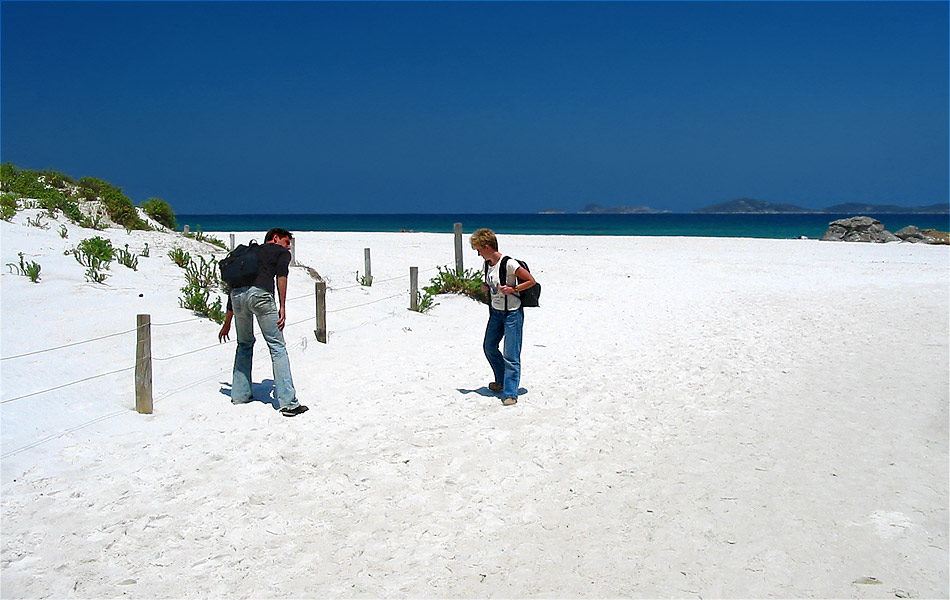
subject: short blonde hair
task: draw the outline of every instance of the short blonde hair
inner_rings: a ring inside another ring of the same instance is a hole
[[[477,249],[483,246],[489,246],[497,251],[498,247],[497,239],[495,234],[492,230],[485,228],[476,230],[471,236],[470,242],[473,249]]]

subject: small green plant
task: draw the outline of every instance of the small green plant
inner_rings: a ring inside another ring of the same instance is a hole
[[[181,307],[192,311],[199,316],[206,317],[217,323],[223,323],[226,314],[222,306],[222,301],[220,297],[216,297],[214,301],[209,304],[209,290],[193,282],[191,282],[180,289],[184,295],[178,299]]]
[[[227,245],[221,240],[215,237],[206,235],[201,231],[200,225],[198,225],[195,232],[184,233],[185,237],[191,238],[201,242],[209,243],[225,250],[228,249]]]
[[[41,270],[41,266],[37,263],[35,261],[25,262],[24,257],[24,253],[18,253],[19,259],[19,265],[12,263],[7,263],[7,265],[13,273],[28,277],[32,283],[37,283],[39,279],[39,274]]]
[[[87,280],[94,283],[103,283],[108,274],[104,271],[100,271],[94,267],[89,267],[85,273]]]
[[[182,268],[186,268],[191,261],[191,258],[189,253],[180,248],[176,247],[169,251],[168,255],[175,264]]]
[[[142,257],[146,257],[146,258],[150,256],[150,249],[148,243],[146,242],[144,246],[144,249],[140,252],[140,256]]]
[[[67,239],[68,237],[68,231],[67,227],[63,224],[61,224],[60,227],[59,232],[62,239]]]
[[[427,292],[420,295],[417,291],[417,306],[418,312],[425,313],[435,307],[438,303],[434,301],[434,296]]]
[[[74,257],[82,265],[97,271],[101,269],[108,269],[111,262],[115,255],[115,251],[110,240],[97,236],[92,238],[88,238],[81,241],[73,252]]]
[[[114,252],[114,256],[119,263],[137,272],[138,260],[138,256],[135,255],[128,250],[128,245],[127,243],[123,249],[116,249]]]
[[[87,219],[86,222],[90,228],[99,231],[103,230],[105,227],[101,215],[97,214],[90,219]]]
[[[34,218],[27,218],[27,226],[34,227],[42,229],[47,230],[49,229],[49,225],[42,222],[42,215],[38,215]]]
[[[213,259],[208,260],[199,255],[197,261],[192,259],[185,266],[185,273],[188,283],[208,288],[221,286],[221,281],[218,273],[217,260]]]
[[[373,282],[372,276],[362,275],[361,277],[358,270],[356,273],[356,280],[360,285],[368,287],[372,286],[372,280]]]

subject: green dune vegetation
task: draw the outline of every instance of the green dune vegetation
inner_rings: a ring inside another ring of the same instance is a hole
[[[153,228],[140,217],[132,200],[123,193],[122,189],[102,179],[94,177],[83,177],[77,180],[70,176],[49,169],[41,170],[22,169],[10,163],[3,163],[0,167],[0,218],[9,221],[18,210],[26,208],[38,208],[52,213],[60,211],[73,222],[83,227],[101,229],[103,225],[98,217],[89,215],[82,208],[82,203],[93,201],[100,203],[111,221],[129,230],[148,230]],[[175,215],[168,203],[158,198],[150,198],[140,206],[144,213],[162,225],[171,229],[176,227]]]

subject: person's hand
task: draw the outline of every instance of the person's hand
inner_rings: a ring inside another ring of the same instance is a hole
[[[286,311],[285,307],[281,307],[279,311],[278,329],[283,330],[286,320]]]
[[[514,293],[515,293],[515,291],[514,287],[506,285],[503,285],[498,288],[501,293],[507,295]]]
[[[220,330],[218,335],[219,343],[227,342],[229,339],[230,322],[228,319],[222,326]]]

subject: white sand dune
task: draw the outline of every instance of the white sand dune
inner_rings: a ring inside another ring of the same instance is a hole
[[[254,360],[259,402],[232,407],[226,394],[235,344],[217,345],[218,326],[177,307],[183,275],[165,254],[172,244],[211,257],[209,247],[168,233],[81,230],[68,224],[69,236],[24,225],[30,210],[1,225],[3,263],[15,262],[20,251],[43,266],[40,284],[4,271],[0,311],[2,388],[2,594],[3,598],[620,597],[766,597],[947,598],[948,594],[948,388],[950,376],[950,248],[907,244],[850,244],[797,240],[542,236],[501,236],[502,251],[526,259],[543,287],[542,308],[527,309],[521,401],[508,408],[485,389],[490,375],[480,347],[487,309],[464,297],[444,296],[428,315],[408,311],[408,267],[419,266],[423,283],[454,260],[452,235],[393,233],[299,233],[296,257],[328,279],[328,345],[315,342],[313,282],[300,267],[291,271],[287,337],[298,396],[312,410],[296,419],[283,418],[266,399],[271,363],[261,339]],[[135,272],[115,263],[104,286],[84,282],[82,267],[63,252],[93,234],[151,252]],[[155,414],[133,412],[134,316],[152,315]],[[373,287],[356,284],[366,246],[373,250]],[[16,358],[11,357],[101,337],[112,337]],[[478,265],[466,242],[466,267]]]

